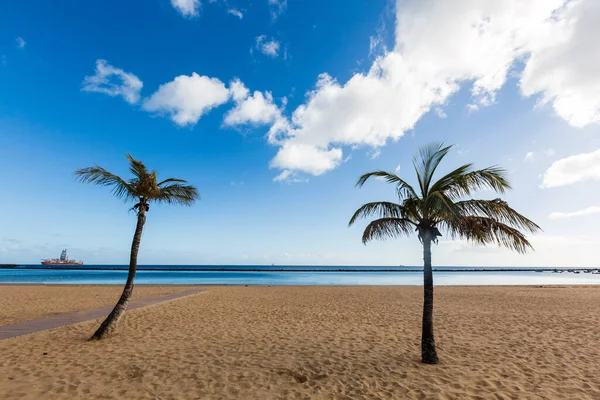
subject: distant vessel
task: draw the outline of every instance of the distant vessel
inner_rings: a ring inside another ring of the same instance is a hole
[[[67,249],[63,249],[61,253],[60,258],[44,259],[41,262],[42,265],[83,265],[83,261],[71,260],[68,258],[67,253]]]

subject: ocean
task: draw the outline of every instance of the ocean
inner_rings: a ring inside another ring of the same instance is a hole
[[[136,284],[211,285],[349,285],[422,285],[423,279],[422,270],[417,267],[364,267],[330,266],[173,266],[139,266],[136,278]],[[434,267],[434,284],[446,286],[469,285],[593,285],[600,284],[600,274],[581,270],[577,273],[559,268],[556,273],[550,269],[519,268]],[[63,269],[47,268],[31,265],[26,265],[15,268],[0,268],[0,284],[124,284],[127,273],[125,265],[93,265],[80,267],[76,269]]]

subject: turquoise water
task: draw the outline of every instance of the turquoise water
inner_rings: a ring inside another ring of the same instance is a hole
[[[164,270],[139,270],[136,276],[136,284],[193,284],[278,285],[422,285],[422,271],[408,271],[404,268],[397,268],[399,272],[337,272],[331,269],[362,269],[366,267],[301,267],[307,269],[318,269],[319,272],[311,271],[296,272],[268,271],[250,271],[250,269],[266,267],[234,267],[242,270],[228,271],[169,270],[166,266]],[[434,272],[434,281],[436,285],[589,285],[600,284],[600,274],[565,272],[561,273],[526,271],[478,271],[460,272],[450,269]],[[124,284],[127,274],[126,270],[107,270],[93,269],[71,270],[22,268],[0,269],[0,283],[39,284]]]

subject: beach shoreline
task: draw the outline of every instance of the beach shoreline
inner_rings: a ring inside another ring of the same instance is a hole
[[[402,286],[423,285],[423,271],[346,271],[342,272],[329,270],[309,271],[288,271],[270,270],[266,271],[240,270],[207,271],[193,270],[188,271],[176,270],[165,271],[138,269],[135,281],[137,285],[272,285],[293,285],[382,286],[395,285]],[[479,286],[520,285],[524,286],[537,285],[600,285],[600,273],[572,271],[561,273],[510,269],[502,271],[434,271],[434,285],[439,286]],[[8,269],[0,270],[0,282],[11,284],[84,284],[88,285],[103,284],[121,285],[126,281],[127,270],[107,270],[99,271],[47,269]]]
[[[600,286],[448,286],[436,288],[434,320],[441,364],[427,367],[419,363],[422,286],[351,286],[137,285],[133,295],[138,298],[197,287],[205,287],[207,292],[127,312],[113,337],[100,342],[85,342],[100,320],[89,321],[41,333],[0,341],[0,398],[50,399],[85,398],[209,399],[226,398],[270,399],[289,398],[409,398],[473,399],[477,398],[562,399],[600,399],[600,351],[596,337],[600,324]],[[2,285],[0,325],[6,324],[8,314],[40,318],[51,310],[73,310],[111,304],[118,298],[122,287],[111,285]]]

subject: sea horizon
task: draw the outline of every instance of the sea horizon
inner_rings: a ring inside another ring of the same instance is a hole
[[[162,269],[171,270],[177,269],[194,270],[263,270],[267,271],[272,270],[330,270],[335,271],[354,270],[409,271],[422,271],[424,266],[414,265],[352,265],[288,264],[164,264],[138,264],[136,268],[140,270],[158,270]],[[470,265],[434,265],[432,269],[457,271],[464,270],[497,270],[501,271],[522,270],[599,270],[600,266],[559,266],[549,265],[527,266],[516,266],[496,265],[492,266]],[[77,265],[44,265],[37,263],[0,263],[0,268],[53,269],[75,270],[80,269],[128,269],[130,264],[100,263]]]
[[[142,285],[228,285],[309,286],[380,286],[385,285],[414,286],[423,285],[423,269],[418,267],[344,266],[289,266],[225,265],[221,266],[199,265],[143,265],[138,267],[135,284]],[[538,267],[455,267],[441,266],[434,268],[434,283],[440,286],[567,285],[600,285],[600,268]],[[98,265],[59,267],[36,265],[24,265],[12,268],[0,268],[0,284],[54,284],[75,285],[98,284],[122,284],[126,280],[128,265]]]

